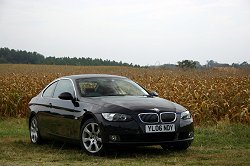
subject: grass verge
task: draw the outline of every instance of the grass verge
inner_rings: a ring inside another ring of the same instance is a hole
[[[224,122],[214,126],[202,126],[196,127],[195,134],[195,140],[191,147],[187,151],[177,152],[163,151],[159,146],[155,146],[132,148],[126,148],[111,152],[106,157],[97,157],[89,156],[81,152],[79,147],[80,146],[51,141],[41,145],[30,145],[27,125],[25,119],[0,119],[0,165],[80,165],[100,166],[117,165],[142,165],[146,166],[163,165],[250,165],[250,126],[239,124],[229,124]]]

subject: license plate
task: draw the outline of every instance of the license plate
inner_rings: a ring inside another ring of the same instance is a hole
[[[175,130],[175,125],[173,124],[162,124],[158,125],[146,125],[145,127],[146,133],[150,133],[163,132],[174,132]]]

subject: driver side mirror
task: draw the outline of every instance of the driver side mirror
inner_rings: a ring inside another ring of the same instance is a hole
[[[154,97],[158,97],[158,93],[154,91],[150,91],[152,92],[149,92],[149,95]]]
[[[73,100],[74,99],[71,93],[67,92],[64,92],[62,93],[57,97],[63,100]]]

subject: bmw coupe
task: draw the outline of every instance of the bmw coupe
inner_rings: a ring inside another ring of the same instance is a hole
[[[30,137],[31,143],[37,144],[41,143],[44,139],[56,139],[58,138],[69,141],[78,142],[86,153],[94,155],[99,155],[103,153],[109,145],[135,145],[133,146],[160,145],[163,149],[178,150],[185,150],[190,146],[194,138],[194,133],[193,120],[190,112],[181,105],[159,97],[156,92],[150,92],[128,78],[120,76],[99,74],[86,74],[82,75],[72,75],[56,79],[49,84],[36,96],[29,101],[28,114],[28,120]]]

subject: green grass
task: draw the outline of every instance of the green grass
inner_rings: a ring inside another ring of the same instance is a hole
[[[112,165],[141,165],[145,166],[164,165],[250,165],[250,126],[239,124],[229,124],[224,122],[214,126],[201,126],[195,128],[195,140],[191,147],[187,151],[177,152],[163,151],[159,146],[155,146],[132,148],[123,148],[116,151],[111,151],[104,157],[99,157],[89,156],[84,153],[82,153],[78,145],[74,145],[51,141],[41,145],[32,145],[29,140],[27,124],[25,119],[11,119],[0,119],[0,165],[80,165],[94,165],[98,166],[105,165],[105,166]]]

